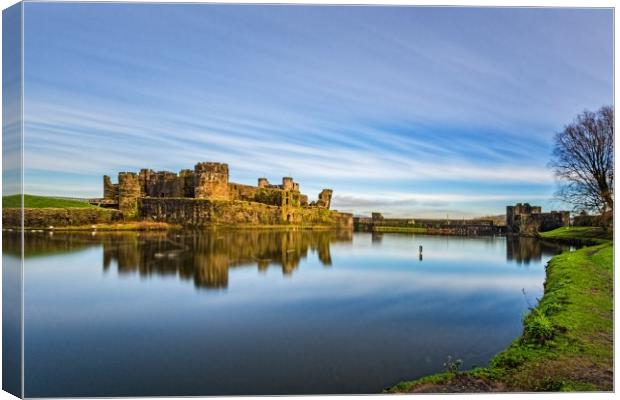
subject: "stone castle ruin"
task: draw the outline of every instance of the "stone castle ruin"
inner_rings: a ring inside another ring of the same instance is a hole
[[[292,177],[282,177],[282,184],[272,184],[264,177],[258,178],[257,186],[229,182],[229,169],[227,164],[215,162],[200,162],[195,165],[193,170],[185,169],[178,173],[143,169],[138,173],[132,172],[119,172],[118,183],[113,183],[108,175],[103,177],[103,199],[92,199],[91,203],[120,210],[125,218],[135,218],[180,223],[186,222],[198,224],[219,223],[226,224],[247,223],[251,224],[304,223],[335,222],[342,223],[341,218],[348,219],[350,215],[330,210],[332,194],[332,189],[322,189],[317,200],[309,202],[308,196],[301,193],[299,183],[295,182]]]
[[[551,230],[556,228],[570,225],[570,215],[569,211],[552,211],[544,214],[540,206],[533,206],[528,203],[519,203],[514,206],[507,206],[506,211],[506,225],[508,233],[531,234]]]

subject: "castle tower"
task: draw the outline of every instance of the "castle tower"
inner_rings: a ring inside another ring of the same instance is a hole
[[[228,184],[229,174],[228,165],[224,163],[207,162],[203,162],[195,165],[194,171],[195,175],[195,180],[194,197],[196,198],[214,200],[222,200],[227,201],[229,198]]]
[[[321,208],[329,209],[331,205],[331,200],[333,191],[330,189],[324,189],[320,192],[319,197],[319,199],[317,203],[317,206]]]
[[[125,218],[132,218],[138,216],[138,200],[141,195],[140,181],[138,176],[136,173],[126,172],[121,172],[118,176],[119,209]]]
[[[509,230],[512,230],[514,223],[515,210],[515,206],[507,206],[506,209],[506,225]]]
[[[151,185],[153,174],[154,176],[154,171],[150,169],[141,169],[138,175],[141,189],[141,192],[146,196],[150,196],[149,190],[149,186]]]
[[[258,187],[261,188],[267,188],[269,187],[269,183],[267,178],[261,177],[259,178],[258,179]]]
[[[294,189],[294,185],[293,178],[291,177],[283,177],[282,180],[282,189],[286,191],[289,191]]]

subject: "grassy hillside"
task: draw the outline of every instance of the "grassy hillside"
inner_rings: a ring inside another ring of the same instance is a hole
[[[89,208],[95,207],[83,201],[43,196],[32,195],[24,194],[24,208]],[[19,195],[2,196],[2,208],[17,208],[21,207],[21,196]]]
[[[599,244],[571,252],[565,252],[553,258],[548,265],[544,296],[524,319],[523,334],[504,351],[493,357],[488,367],[459,372],[458,366],[446,372],[400,383],[387,390],[392,393],[413,392],[478,392],[503,391],[613,391],[613,243],[607,239],[611,234],[595,228],[562,228],[554,231],[541,234],[547,238],[574,240],[595,241]]]

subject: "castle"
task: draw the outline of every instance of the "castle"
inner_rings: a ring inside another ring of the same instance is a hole
[[[519,203],[514,206],[507,206],[506,211],[506,225],[508,233],[531,234],[538,232],[551,230],[556,228],[570,225],[570,213],[567,211],[552,211],[549,213],[542,213],[541,206],[532,206],[528,203]]]
[[[103,198],[91,200],[91,203],[106,207],[116,208],[122,213],[124,218],[135,218],[174,222],[187,222],[195,224],[224,223],[276,224],[281,223],[316,223],[321,221],[330,225],[330,219],[348,218],[348,214],[338,213],[330,210],[332,194],[332,189],[322,189],[317,200],[309,202],[308,196],[301,193],[299,185],[292,177],[282,177],[282,184],[272,184],[264,177],[258,178],[257,186],[229,182],[229,169],[227,164],[215,162],[200,162],[195,165],[193,170],[187,169],[181,170],[178,174],[170,171],[154,171],[150,169],[141,169],[139,173],[131,172],[119,172],[116,185],[107,175],[103,177]]]

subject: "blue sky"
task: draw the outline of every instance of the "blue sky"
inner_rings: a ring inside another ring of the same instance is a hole
[[[552,149],[552,135],[585,109],[595,109],[613,102],[613,15],[610,9],[580,9],[256,6],[165,4],[97,4],[25,3],[25,192],[30,193],[86,197],[101,196],[101,175],[147,168],[177,171],[204,160],[228,162],[232,181],[254,185],[261,174],[275,182],[290,174],[313,199],[323,187],[334,188],[334,208],[359,214],[381,211],[394,216],[462,217],[503,213],[507,204],[529,201],[546,209],[562,207],[551,200],[556,185],[547,165]]]

